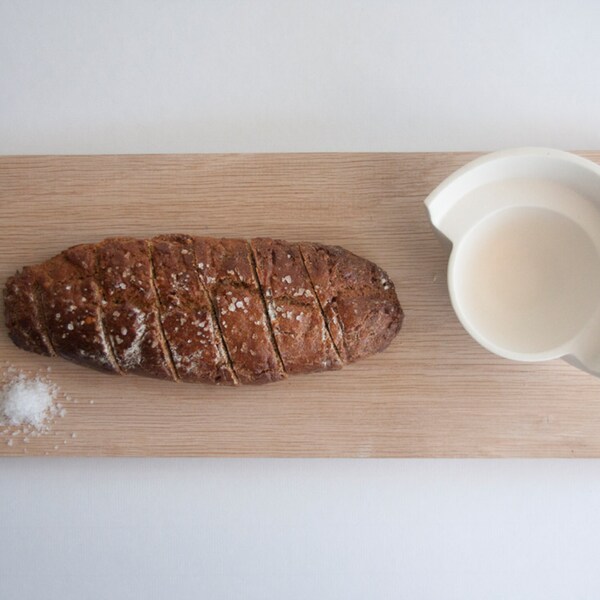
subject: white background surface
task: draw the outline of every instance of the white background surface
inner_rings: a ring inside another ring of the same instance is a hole
[[[402,1],[204,2],[0,1],[0,153],[72,153],[353,150],[471,150],[535,144],[570,149],[600,149],[600,4],[596,1]],[[0,599],[242,598],[581,599],[600,598],[600,461],[245,460],[4,460],[0,461]]]

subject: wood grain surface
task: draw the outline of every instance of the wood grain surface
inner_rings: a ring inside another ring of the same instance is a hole
[[[232,389],[104,375],[65,362],[20,351],[11,344],[0,314],[0,372],[6,362],[30,373],[51,368],[49,375],[68,397],[66,417],[56,420],[50,433],[24,442],[22,437],[0,432],[0,455],[265,456],[377,457],[600,456],[600,381],[558,360],[536,365],[515,363],[494,356],[477,345],[461,327],[452,310],[446,287],[446,257],[429,224],[422,200],[448,174],[477,155],[460,153],[419,154],[374,154],[152,155],[136,156],[0,157],[0,286],[18,267],[43,261],[72,244],[98,241],[110,235],[150,236],[168,232],[239,237],[261,235],[338,244],[381,265],[393,278],[406,316],[402,332],[387,351],[337,372],[295,377],[271,386]],[[600,153],[581,153],[599,163]]]

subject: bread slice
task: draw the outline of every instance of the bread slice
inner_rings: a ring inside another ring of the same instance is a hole
[[[242,240],[230,239],[194,238],[195,258],[199,276],[212,299],[223,337],[235,374],[241,383],[266,383],[283,379],[286,374],[276,349],[265,310],[264,300],[254,273],[247,243]]]
[[[183,381],[222,384],[233,384],[235,380],[212,308],[210,298],[199,280],[195,266],[194,251],[191,237],[182,235],[171,235],[154,238],[150,243],[153,268],[156,288],[160,305],[160,318],[163,330],[178,377]]]
[[[295,374],[342,368],[342,363],[333,343],[300,253],[298,245],[268,238],[257,238],[250,241],[256,265],[259,281],[267,304],[269,317],[276,341],[286,372]]]
[[[113,348],[119,368],[125,373],[130,373],[173,380],[177,377],[160,324],[157,295],[153,280],[153,272],[148,245],[145,241],[128,238],[111,238],[97,245],[97,278],[103,293],[105,330]]]
[[[39,286],[39,304],[49,339],[55,352],[60,356],[96,369],[115,373],[119,371],[103,325],[103,317],[102,294],[94,276],[95,248],[89,245],[82,245],[71,248],[35,269],[36,276]]]

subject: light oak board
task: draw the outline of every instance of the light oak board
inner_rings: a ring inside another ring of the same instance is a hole
[[[403,330],[387,351],[336,372],[297,377],[269,386],[231,389],[104,375],[66,362],[23,352],[11,345],[0,313],[0,372],[5,361],[30,373],[51,368],[49,375],[68,397],[66,417],[57,419],[50,434],[24,441],[19,435],[8,445],[9,432],[0,434],[0,455],[242,456],[399,457],[600,456],[600,381],[558,360],[543,364],[519,364],[495,357],[476,344],[463,329],[452,311],[446,287],[446,257],[428,222],[423,200],[442,179],[477,154],[453,153],[417,154],[367,154],[158,155],[0,158],[0,285],[20,266],[41,262],[69,246],[115,235],[149,236],[170,232],[233,237],[270,236],[340,245],[379,264],[394,280],[405,315]],[[600,153],[581,153],[599,163]]]

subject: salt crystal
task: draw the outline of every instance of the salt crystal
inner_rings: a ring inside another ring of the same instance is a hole
[[[288,275],[282,278],[282,282],[290,284],[292,283],[292,280],[290,275]]]
[[[14,443],[15,442],[11,439],[10,438],[7,442],[7,446],[12,447]]]
[[[204,263],[200,262],[199,264],[198,262],[198,266],[200,269],[204,269]]]
[[[236,307],[244,309],[244,305],[242,301],[238,301],[235,303]]]
[[[70,332],[71,331],[75,328],[74,327],[73,323],[69,323],[67,326],[67,328]]]
[[[74,431],[71,435],[71,438],[75,439],[77,437],[77,433],[75,432]]]
[[[186,249],[182,249],[181,252],[183,255],[187,255],[188,254],[188,250]]]
[[[0,423],[16,426],[21,425],[31,426],[31,428],[39,431],[47,428],[47,421],[55,412],[54,402],[57,392],[57,387],[39,377],[33,378],[28,378],[22,373],[17,373],[0,391]]]
[[[90,402],[89,403],[93,405],[95,402],[94,400],[90,400]]]
[[[124,327],[121,328],[121,333],[123,336],[127,335],[127,329]]]

